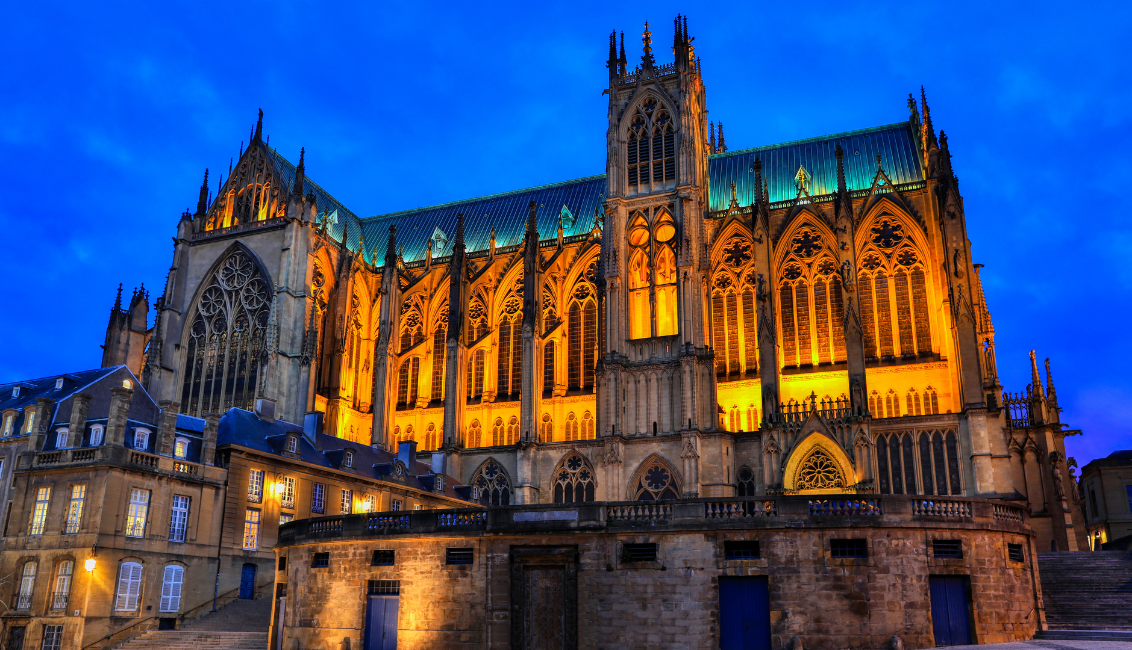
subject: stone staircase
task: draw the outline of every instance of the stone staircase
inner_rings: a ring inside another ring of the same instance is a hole
[[[115,650],[267,650],[272,601],[267,598],[258,600],[235,600],[216,611],[197,619],[183,622],[179,630],[149,631],[118,646]]]
[[[1121,551],[1101,551],[1097,552],[1054,552],[1038,554],[1038,563],[1048,630],[1132,630],[1132,553]]]

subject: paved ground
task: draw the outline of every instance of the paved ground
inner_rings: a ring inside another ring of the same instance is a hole
[[[979,649],[984,650],[1132,650],[1132,642],[1125,641],[1043,640],[1032,640],[1030,641],[982,645],[960,646],[950,646],[951,650]]]

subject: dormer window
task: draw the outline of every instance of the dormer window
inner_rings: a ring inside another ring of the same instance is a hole
[[[60,378],[57,378],[55,385],[55,390],[61,390],[63,387],[64,380],[61,376]]]
[[[179,437],[175,441],[174,454],[175,458],[182,459],[186,459],[189,447],[189,438]]]
[[[286,448],[286,452],[291,453],[297,453],[298,441],[297,436],[291,435],[287,437]]]
[[[57,429],[56,436],[57,434],[56,443],[56,449],[64,449],[67,447],[68,437],[68,428],[61,428]]]
[[[101,445],[103,439],[104,429],[103,425],[94,425],[91,430],[90,439],[90,446],[97,446]]]
[[[146,450],[148,447],[148,442],[150,431],[143,428],[136,428],[134,435],[134,448],[137,450]]]
[[[122,381],[122,387],[128,389],[132,389],[132,383],[131,381],[127,379]]]
[[[14,398],[18,398],[20,394],[21,388],[20,386],[15,386],[12,390],[12,397]]]
[[[3,425],[2,432],[4,437],[12,435],[13,426],[14,420],[14,414],[10,413],[6,413],[3,417]]]
[[[35,425],[35,410],[27,410],[25,417],[25,424],[24,433],[29,434],[32,432]]]
[[[347,450],[344,456],[343,466],[347,468],[353,468],[354,464],[354,452]]]

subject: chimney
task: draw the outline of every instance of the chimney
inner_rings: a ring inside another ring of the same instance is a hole
[[[324,413],[316,411],[305,413],[303,430],[305,438],[317,449],[318,447],[317,440],[317,436],[323,432],[323,419]]]
[[[399,442],[397,458],[406,466],[408,473],[413,474],[416,470],[416,452],[417,442],[413,440]]]
[[[431,461],[431,470],[434,474],[443,475],[447,473],[448,455],[440,450],[432,452]]]
[[[163,400],[158,403],[161,410],[161,416],[157,452],[162,455],[167,456],[173,456],[176,436],[176,424],[179,411],[179,404],[170,400]]]
[[[41,450],[42,444],[43,436],[51,422],[50,422],[55,401],[49,398],[37,398],[36,401],[34,430],[29,433],[28,448],[29,451],[37,452]]]
[[[90,404],[91,396],[87,394],[75,394],[72,399],[72,407],[69,424],[68,433],[67,447],[78,446],[82,444],[82,440]]]
[[[105,439],[108,446],[123,446],[125,438],[128,416],[134,389],[122,386],[111,388],[111,395]]]
[[[215,464],[215,455],[220,417],[219,413],[209,413],[204,415],[205,421],[205,425],[203,433],[203,440],[200,463],[211,466]]]
[[[271,399],[261,397],[256,399],[255,406],[255,414],[264,422],[271,424],[275,424],[275,401]]]

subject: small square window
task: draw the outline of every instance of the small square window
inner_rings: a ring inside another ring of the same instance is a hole
[[[397,499],[393,499],[391,502],[391,511],[398,511],[402,510],[403,501]]]
[[[329,552],[317,552],[313,554],[312,564],[312,568],[328,568],[330,556]]]
[[[761,557],[759,541],[755,540],[724,541],[724,554],[726,560],[757,559]]]
[[[286,451],[290,453],[296,453],[298,445],[298,440],[296,436],[288,436],[287,441],[286,447]]]
[[[863,539],[831,539],[831,558],[868,558],[867,540]]]
[[[446,548],[446,564],[451,565],[469,565],[473,563],[474,557],[474,553],[472,548]]]
[[[278,558],[278,571],[285,571],[287,564],[287,556],[283,555]]]
[[[622,562],[628,562],[655,561],[657,557],[657,544],[653,543],[638,543],[636,544],[624,544],[622,551]]]
[[[1024,553],[1022,544],[1007,544],[1008,559],[1013,562],[1024,562]]]
[[[372,566],[392,566],[395,562],[395,550],[373,550]]]
[[[938,559],[963,559],[962,545],[961,540],[941,540],[937,539],[932,541],[933,556]]]
[[[399,580],[369,580],[367,591],[368,595],[399,595]]]

